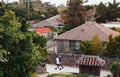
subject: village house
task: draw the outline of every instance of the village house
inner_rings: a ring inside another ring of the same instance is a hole
[[[109,28],[113,28],[120,29],[120,22],[108,22],[106,23],[101,23],[101,25],[103,25],[105,27]]]
[[[102,42],[104,43],[108,41],[109,40],[109,36],[112,35],[113,38],[119,35],[119,33],[103,26],[101,26],[101,25],[94,22],[89,21],[84,24],[75,28],[60,35],[55,38],[54,38],[56,45],[56,51],[59,52],[64,52],[69,49],[70,50],[75,51],[73,52],[80,51],[80,45],[81,41],[87,41],[85,40],[89,41],[92,40],[95,35],[98,35],[98,37],[101,41]]]
[[[20,3],[28,2],[28,0],[19,0],[19,4]],[[29,2],[34,2],[38,0],[36,0],[29,0]]]
[[[51,30],[48,28],[39,28],[35,30],[38,34],[45,36],[48,40],[53,38],[52,35],[52,30]]]
[[[63,28],[63,25],[62,21],[60,17],[60,15],[55,15],[57,16],[54,16],[45,20],[39,22],[30,26],[32,27],[30,28],[34,29],[44,27],[54,27],[55,29],[59,29]]]

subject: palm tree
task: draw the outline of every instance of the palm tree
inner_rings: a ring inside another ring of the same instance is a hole
[[[65,8],[64,9],[61,14],[63,14],[60,16],[64,16],[61,18],[65,18],[62,20],[64,20],[65,26],[65,30],[69,30],[80,25],[81,24],[83,24],[85,20],[84,21],[85,10],[84,6],[82,4],[84,3],[83,0],[67,0],[67,7]]]
[[[109,8],[114,8],[114,9],[118,8],[118,7],[120,3],[116,3],[116,0],[114,0],[113,3],[110,3],[109,1]]]

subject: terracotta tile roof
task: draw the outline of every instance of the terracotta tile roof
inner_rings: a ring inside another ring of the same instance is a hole
[[[38,33],[41,33],[42,35],[42,33],[53,32],[48,28],[40,28],[36,29],[37,34]]]
[[[98,56],[94,56],[86,55],[82,55],[82,57],[80,57],[77,63],[80,65],[92,66],[96,66],[101,67],[106,63],[105,60],[102,59]]]
[[[39,27],[52,26],[57,26],[58,24],[62,24],[61,20],[59,15],[55,15],[57,16],[54,16],[45,20],[42,21],[38,23],[32,25],[32,27]]]
[[[114,37],[119,35],[120,33],[112,30],[103,26],[100,25],[94,22],[86,22],[86,23],[73,29],[62,34],[55,38],[55,40],[78,40],[79,41],[92,40],[92,38],[96,35],[98,35],[100,40],[103,42],[105,42],[109,40],[110,39],[108,39],[111,34],[113,37]]]

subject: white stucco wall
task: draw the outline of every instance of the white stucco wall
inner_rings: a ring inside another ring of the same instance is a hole
[[[59,40],[56,41],[57,47],[57,51],[60,52],[65,52],[65,50],[69,48],[69,41],[65,41],[61,40],[57,41]]]
[[[64,50],[64,41],[60,40],[57,40],[56,43],[57,48],[57,52],[63,52]]]

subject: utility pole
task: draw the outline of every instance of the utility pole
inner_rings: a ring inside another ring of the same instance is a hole
[[[2,4],[4,1],[5,0],[2,0]]]
[[[116,4],[116,0],[113,1],[114,5]]]
[[[30,20],[29,9],[29,0],[27,0],[28,12],[28,23]]]
[[[7,0],[7,5],[9,2],[9,0]]]

